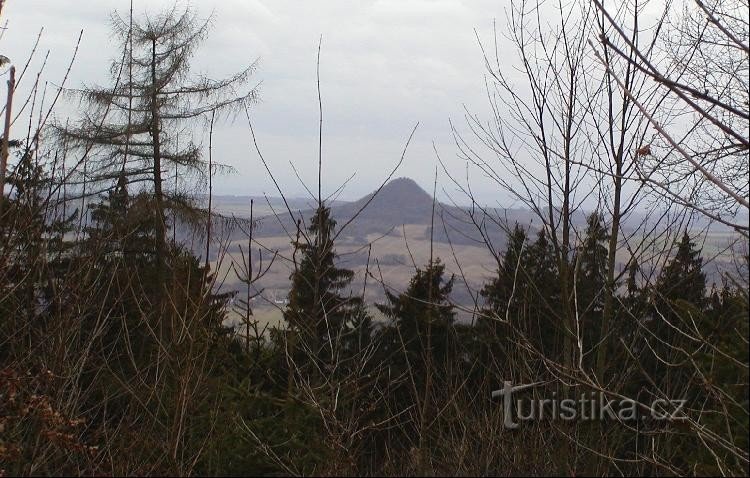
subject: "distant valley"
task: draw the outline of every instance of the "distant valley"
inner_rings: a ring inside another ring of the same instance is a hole
[[[352,293],[359,294],[364,290],[368,303],[381,302],[384,298],[384,285],[394,292],[402,292],[413,274],[415,266],[421,267],[428,262],[431,250],[434,257],[442,259],[449,273],[457,275],[451,299],[459,306],[459,317],[469,321],[479,290],[496,271],[496,262],[486,243],[501,254],[504,250],[508,225],[512,228],[516,222],[530,230],[529,236],[534,238],[539,220],[531,211],[520,209],[488,209],[484,211],[433,202],[432,197],[410,178],[398,178],[389,182],[375,196],[373,192],[354,202],[335,201],[329,204],[338,228],[345,227],[336,240],[336,248],[341,266],[354,270],[356,274]],[[241,248],[247,258],[250,203],[252,198],[254,223],[253,232],[254,265],[265,268],[276,254],[274,262],[264,277],[254,284],[253,292],[262,290],[262,294],[253,302],[255,316],[265,322],[279,323],[289,286],[289,276],[293,269],[291,242],[296,234],[297,220],[303,229],[313,215],[316,204],[313,199],[288,198],[264,197],[215,196],[212,201],[215,213],[244,222],[243,227],[224,228],[217,222],[215,230],[228,244],[227,253],[220,262],[215,247],[211,251],[211,258],[221,280],[221,290],[238,291],[245,296],[246,287],[239,279],[232,263],[242,261]],[[707,240],[706,249],[720,252],[732,234],[717,227]],[[583,212],[573,216],[575,226],[583,232],[586,217]]]

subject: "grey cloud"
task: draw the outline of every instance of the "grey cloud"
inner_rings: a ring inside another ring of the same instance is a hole
[[[446,0],[403,0],[306,2],[286,0],[227,0],[196,4],[204,16],[215,12],[214,30],[195,60],[198,70],[219,78],[260,57],[256,80],[261,83],[261,101],[252,110],[261,144],[283,183],[291,185],[297,183],[287,161],[293,160],[307,178],[316,178],[314,167],[317,137],[317,96],[315,84],[315,60],[319,35],[323,35],[321,77],[325,119],[324,134],[328,187],[332,190],[354,171],[359,173],[345,194],[352,197],[368,192],[382,179],[385,169],[396,160],[413,124],[420,120],[421,125],[401,174],[413,177],[424,186],[431,184],[435,161],[433,140],[456,173],[463,176],[463,162],[456,159],[447,119],[463,116],[462,103],[483,112],[486,100],[483,84],[484,67],[473,29],[488,34],[493,16],[502,16],[502,7],[495,2]],[[86,29],[79,59],[71,76],[71,84],[106,82],[109,59],[118,55],[108,33],[109,13],[117,7],[124,14],[130,4],[127,0],[87,2],[63,0],[31,0],[10,3],[6,13],[11,25],[1,46],[20,58],[31,45],[37,27],[46,26],[42,48],[51,48],[63,59],[71,50],[79,28]],[[255,194],[268,189],[269,180],[258,176],[260,164],[250,148],[243,116],[233,125],[221,125],[214,140],[222,161],[236,166],[241,175],[217,179],[216,184],[222,193]],[[136,14],[173,1],[135,1]],[[46,76],[52,81],[59,81],[65,62],[51,64]]]

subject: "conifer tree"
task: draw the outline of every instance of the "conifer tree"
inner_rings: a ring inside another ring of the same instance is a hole
[[[176,7],[154,16],[124,19],[113,13],[113,32],[121,46],[122,56],[112,63],[112,86],[97,86],[69,92],[79,97],[86,106],[81,120],[72,127],[58,125],[57,129],[68,144],[80,147],[87,162],[82,184],[96,184],[101,189],[108,189],[124,175],[128,184],[144,185],[154,198],[154,207],[151,212],[155,227],[154,237],[157,261],[164,261],[166,250],[167,214],[191,217],[197,210],[189,193],[192,187],[190,179],[209,174],[199,146],[192,139],[191,126],[216,112],[230,114],[255,99],[255,91],[240,92],[249,79],[254,67],[254,63],[226,79],[218,80],[191,73],[194,54],[210,30],[211,20],[201,20],[188,8],[179,13]],[[179,169],[180,188],[171,193],[164,172]]]
[[[359,325],[364,325],[368,322],[362,318],[363,306],[361,297],[353,296],[349,288],[355,272],[336,266],[337,255],[333,241],[336,222],[331,216],[330,209],[322,204],[316,210],[304,239],[298,239],[293,242],[294,249],[302,255],[297,268],[290,276],[291,288],[288,296],[289,302],[284,312],[284,318],[290,329],[295,335],[299,345],[306,347],[314,358],[325,361],[332,359],[340,349],[342,338],[350,332],[356,318]]]
[[[450,382],[451,366],[455,358],[456,332],[454,328],[455,311],[449,297],[456,277],[445,278],[445,266],[439,259],[435,259],[422,268],[417,268],[405,291],[397,295],[386,290],[386,302],[375,306],[391,321],[382,332],[381,338],[382,342],[381,351],[388,366],[388,377],[400,378],[394,383],[383,384],[388,392],[387,401],[390,409],[398,413],[410,410],[411,420],[395,434],[389,436],[391,443],[401,446],[417,442],[421,454],[428,448],[427,425],[432,419],[435,403],[439,401],[446,384]]]
[[[663,267],[653,289],[653,299],[648,308],[644,322],[646,326],[645,338],[649,345],[643,351],[642,366],[651,381],[659,386],[662,393],[666,393],[670,396],[681,396],[685,394],[691,381],[689,369],[674,366],[683,356],[683,350],[689,350],[696,345],[680,331],[694,331],[706,308],[706,276],[702,269],[703,261],[699,250],[686,231],[677,245],[676,253],[669,263]]]
[[[676,254],[666,267],[662,270],[656,285],[656,290],[658,294],[660,305],[669,307],[670,304],[674,304],[678,301],[683,301],[693,304],[697,307],[702,308],[706,301],[706,276],[702,269],[703,261],[700,251],[690,237],[686,230],[677,246]]]
[[[439,368],[444,364],[450,350],[452,330],[455,315],[454,307],[449,298],[456,277],[445,278],[445,266],[438,258],[422,269],[418,267],[406,290],[398,296],[386,290],[386,302],[375,306],[385,315],[392,320],[389,342],[389,347],[395,350],[401,348],[401,339],[411,365],[417,375],[423,367],[428,355],[434,364]]]
[[[488,346],[495,361],[501,359],[503,363],[509,363],[514,352],[508,349],[520,340],[529,342],[549,357],[554,357],[560,349],[561,329],[559,311],[560,294],[556,260],[552,243],[548,240],[544,229],[539,230],[536,241],[527,245],[527,237],[524,230],[517,224],[508,239],[508,245],[498,269],[497,276],[483,288],[482,294],[487,302],[487,309],[478,322],[478,331],[480,335],[496,334]],[[493,314],[502,321],[508,320],[506,325],[492,319]]]
[[[506,250],[498,266],[495,276],[479,291],[485,300],[485,307],[477,321],[477,332],[483,351],[483,363],[492,364],[507,363],[506,351],[510,344],[511,331],[507,325],[502,322],[507,319],[515,324],[523,310],[523,306],[527,293],[528,283],[526,275],[526,248],[527,236],[525,231],[517,222],[512,230],[508,235]]]
[[[49,312],[66,303],[65,292],[70,279],[66,274],[70,264],[70,256],[75,244],[67,237],[77,216],[77,210],[70,212],[53,208],[50,199],[52,180],[34,150],[24,147],[18,154],[19,159],[7,182],[12,188],[11,197],[3,198],[5,205],[0,233],[0,240],[7,257],[2,257],[4,267],[0,279],[0,292],[5,298],[2,304],[12,310],[4,316],[16,323],[23,318],[26,323],[20,328],[32,334],[33,325],[43,325],[44,321],[34,319],[49,316]]]
[[[636,258],[631,258],[628,268],[627,278],[625,284],[625,292],[620,296],[619,307],[615,314],[622,319],[614,330],[619,336],[631,339],[638,335],[637,327],[631,325],[643,320],[648,308],[648,287],[640,283],[639,277],[641,273],[641,268]]]
[[[583,339],[584,354],[592,360],[596,357],[595,353],[588,353],[594,345],[604,346],[605,337],[600,336],[605,332],[602,328],[602,316],[606,294],[611,293],[606,290],[607,264],[609,234],[603,222],[603,218],[598,212],[594,212],[587,218],[587,227],[584,239],[577,256],[576,299],[580,328],[579,333]]]
[[[114,189],[110,191],[96,203],[89,205],[91,225],[85,229],[87,234],[86,243],[90,249],[98,251],[106,257],[114,255],[131,263],[154,262],[156,252],[153,237],[156,228],[153,215],[148,213],[153,205],[150,195],[141,193],[132,198],[129,194],[126,175],[121,174]]]
[[[159,417],[150,423],[152,438],[170,436],[169,424],[182,419],[185,404],[176,399],[186,387],[191,389],[190,407],[197,407],[213,393],[208,387],[207,376],[220,368],[221,351],[227,348],[230,332],[222,325],[225,318],[224,308],[228,294],[213,294],[211,275],[195,256],[178,245],[169,244],[166,262],[173,285],[169,290],[169,304],[174,321],[164,321],[155,245],[153,239],[156,227],[153,215],[145,214],[154,207],[154,197],[144,192],[131,196],[122,175],[115,189],[90,206],[92,221],[82,242],[84,246],[76,258],[89,273],[81,276],[81,287],[89,293],[85,300],[93,306],[85,309],[80,317],[81,335],[92,344],[82,368],[80,381],[87,394],[81,398],[89,413],[89,427],[104,427],[113,420],[129,428],[146,417]],[[136,441],[135,448],[142,457],[164,452],[157,438],[156,442]],[[149,399],[155,393],[163,402],[160,406]],[[117,439],[127,440],[134,437],[127,434]],[[201,421],[201,417],[192,415],[189,420]]]
[[[562,324],[563,317],[560,310],[561,299],[560,282],[558,270],[558,264],[552,243],[548,238],[545,229],[541,228],[538,233],[537,240],[528,248],[526,256],[527,279],[529,284],[525,300],[526,306],[526,316],[520,327],[535,346],[549,358],[557,358],[562,350],[562,341],[565,333],[565,329]]]
[[[636,258],[632,258],[628,267],[628,277],[626,283],[626,289],[627,293],[626,298],[630,300],[635,298],[639,294],[640,290],[638,279],[638,275],[640,271],[640,266]]]
[[[485,299],[487,306],[487,313],[496,314],[504,319],[508,315],[512,316],[518,314],[518,307],[519,299],[525,296],[525,268],[524,257],[527,238],[525,231],[517,222],[512,232],[508,235],[507,246],[501,262],[498,265],[496,276],[481,289],[481,294]],[[512,295],[516,300],[511,301]]]

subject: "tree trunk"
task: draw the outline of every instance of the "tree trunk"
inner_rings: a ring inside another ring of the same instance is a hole
[[[165,245],[165,219],[161,171],[161,157],[160,124],[157,89],[156,62],[156,40],[152,39],[152,53],[151,76],[152,85],[151,100],[153,152],[153,172],[154,194],[156,209],[156,234],[157,276],[160,283],[163,278],[165,255],[166,250]]]

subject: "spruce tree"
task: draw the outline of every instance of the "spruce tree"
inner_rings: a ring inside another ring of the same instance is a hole
[[[584,354],[589,361],[595,359],[596,354],[592,352],[592,347],[599,346],[606,346],[603,341],[607,339],[601,335],[609,332],[602,329],[602,315],[606,294],[611,293],[606,289],[607,263],[609,234],[599,213],[595,212],[588,217],[585,236],[577,255],[576,299],[580,328],[579,333],[583,340]]]
[[[429,447],[426,427],[435,412],[436,403],[440,403],[454,367],[456,338],[454,326],[455,311],[449,297],[456,277],[445,278],[445,266],[439,259],[435,259],[422,268],[417,268],[405,291],[397,295],[386,290],[386,302],[375,305],[391,322],[383,329],[381,337],[383,362],[387,364],[389,380],[384,385],[387,395],[388,408],[393,413],[410,412],[403,426],[388,437],[388,446],[409,447],[418,442],[421,454]]]
[[[122,176],[116,188],[90,207],[92,220],[76,260],[91,273],[82,275],[80,287],[90,294],[84,300],[92,305],[80,314],[81,335],[92,343],[79,380],[88,394],[81,398],[88,409],[89,425],[95,429],[114,420],[130,428],[145,416],[156,418],[150,423],[152,437],[167,437],[171,431],[168,424],[181,419],[182,405],[177,399],[184,387],[192,388],[190,403],[195,407],[217,398],[209,388],[207,376],[218,373],[230,339],[229,332],[223,325],[228,294],[216,294],[211,290],[212,276],[193,254],[178,245],[169,244],[165,263],[170,271],[169,303],[174,321],[164,320],[161,289],[157,271],[156,248],[153,240],[156,228],[154,217],[145,213],[154,208],[154,196],[144,192],[131,196]],[[161,442],[136,441],[137,452],[143,456],[164,452]],[[190,415],[189,421],[200,422],[204,418]],[[163,403],[153,403],[152,395],[158,395]],[[117,438],[126,441],[134,437],[127,434]],[[189,427],[189,434],[197,433],[197,428]]]
[[[526,313],[523,321],[519,326],[534,346],[548,358],[557,359],[562,351],[562,342],[565,331],[562,323],[563,317],[560,311],[561,296],[558,264],[552,242],[548,238],[545,229],[541,228],[538,233],[537,240],[527,249],[526,260],[527,279],[529,284],[525,298],[525,307]]]
[[[355,325],[366,326],[369,321],[363,316],[364,312],[361,297],[353,296],[349,288],[355,272],[336,266],[337,255],[333,241],[336,222],[331,216],[330,208],[322,205],[316,209],[306,235],[293,241],[293,246],[301,257],[297,266],[290,276],[291,288],[288,297],[289,303],[284,312],[284,318],[299,347],[307,349],[309,357],[326,363],[333,359],[340,350],[345,337],[350,333]]]
[[[54,208],[50,192],[54,189],[52,179],[34,150],[24,147],[18,154],[18,162],[7,180],[13,191],[9,197],[3,197],[4,204],[2,222],[0,226],[0,244],[4,252],[0,272],[0,292],[4,299],[0,304],[0,315],[9,330],[24,331],[25,340],[12,341],[14,345],[31,346],[36,339],[43,339],[49,318],[71,299],[65,295],[72,284],[68,273],[75,244],[70,237],[78,211],[67,212],[64,208]]]
[[[506,353],[512,337],[511,329],[503,321],[507,319],[513,323],[517,322],[523,310],[523,305],[526,297],[528,285],[526,274],[526,248],[527,236],[525,231],[517,222],[508,236],[506,249],[501,260],[498,264],[496,275],[482,289],[480,293],[485,300],[485,305],[477,321],[477,333],[482,350],[481,354],[482,362],[497,369],[501,363],[507,363],[507,357]]]
[[[669,263],[664,266],[652,290],[653,299],[649,305],[644,322],[647,329],[644,336],[649,345],[642,349],[642,367],[650,382],[660,388],[660,393],[665,393],[669,396],[683,396],[689,388],[691,380],[691,373],[689,368],[673,366],[684,359],[684,351],[688,351],[696,346],[695,342],[679,330],[691,334],[706,309],[706,276],[702,269],[703,260],[700,252],[686,231],[677,245],[676,253]]]
[[[142,193],[132,197],[129,192],[126,175],[121,174],[114,189],[101,196],[100,201],[89,205],[91,224],[86,229],[87,236],[85,242],[90,251],[97,251],[107,257],[124,259],[130,263],[154,262],[156,254],[154,236],[156,230],[155,219],[148,211],[153,208],[153,201],[150,195]]]
[[[451,345],[453,324],[455,316],[454,307],[449,298],[456,277],[445,278],[445,266],[438,258],[428,264],[424,269],[418,267],[407,288],[403,293],[396,295],[386,290],[386,302],[375,306],[391,320],[389,346],[394,353],[403,346],[414,372],[418,375],[428,358],[439,368],[445,364]]]
[[[668,309],[678,301],[683,301],[694,305],[700,309],[706,304],[706,276],[702,269],[703,263],[700,250],[691,239],[686,230],[677,246],[676,254],[666,267],[662,270],[656,285],[656,289],[658,296],[658,302],[663,308]]]
[[[523,260],[527,238],[525,230],[516,222],[514,229],[508,236],[506,250],[501,261],[498,265],[496,274],[490,282],[483,287],[480,294],[485,298],[486,304],[485,314],[496,315],[503,319],[508,315],[513,316],[518,314],[518,304],[525,293],[525,273],[526,265]],[[516,299],[511,301],[512,295]]]
[[[517,353],[525,354],[526,347],[515,347],[521,342],[531,345],[548,357],[556,357],[559,352],[562,330],[559,313],[560,294],[556,260],[552,243],[548,239],[544,229],[539,229],[536,241],[527,245],[528,240],[525,232],[517,223],[508,239],[508,245],[495,277],[483,288],[482,293],[486,301],[486,308],[477,324],[477,332],[484,341],[490,341],[485,346],[490,356],[484,358],[497,365],[501,363],[506,367],[518,359]]]
[[[640,266],[636,258],[632,258],[628,267],[628,277],[626,283],[626,298],[629,300],[635,299],[640,293],[640,289],[638,281],[638,275],[640,271]]]
[[[619,306],[616,312],[616,316],[621,318],[616,325],[614,331],[616,335],[630,341],[637,337],[640,333],[637,327],[633,327],[633,325],[643,321],[648,309],[648,295],[649,289],[647,285],[642,285],[639,277],[641,273],[641,269],[637,259],[632,257],[628,266],[628,270],[624,293],[620,295]]]

